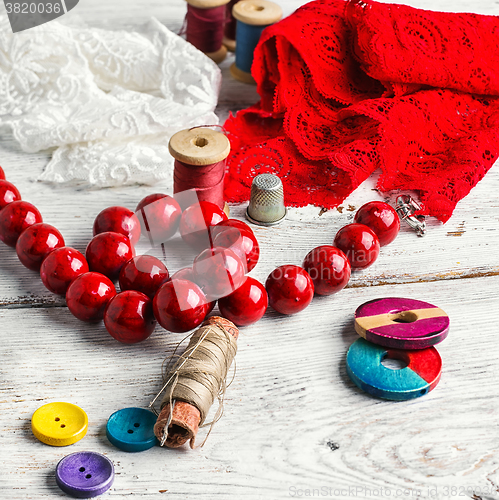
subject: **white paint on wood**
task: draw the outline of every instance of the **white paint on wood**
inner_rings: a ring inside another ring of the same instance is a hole
[[[332,297],[317,297],[305,311],[291,318],[270,311],[261,322],[241,330],[236,377],[228,390],[224,415],[203,448],[194,450],[155,449],[131,455],[114,448],[105,437],[105,422],[111,413],[126,406],[147,406],[161,384],[161,363],[182,337],[157,329],[150,339],[136,346],[121,345],[108,335],[103,325],[88,325],[71,317],[62,299],[47,292],[36,274],[21,267],[13,250],[0,245],[0,499],[65,498],[53,480],[55,465],[65,454],[86,449],[104,453],[116,464],[116,482],[108,494],[111,498],[262,499],[304,497],[376,499],[376,491],[392,498],[409,498],[419,490],[423,498],[499,498],[498,419],[499,349],[497,339],[499,284],[498,244],[499,170],[496,165],[456,210],[446,226],[431,220],[426,238],[419,238],[406,227],[392,245],[384,248],[374,266],[353,276],[349,288]],[[444,364],[442,379],[436,390],[419,400],[396,403],[374,399],[356,389],[345,373],[345,352],[356,337],[353,327],[353,312],[362,302],[384,296],[405,296],[428,301],[442,307],[452,319],[449,337],[439,348]],[[68,244],[84,251],[91,236],[93,219],[100,210],[113,204],[133,208],[142,197],[153,192],[171,192],[171,185],[88,191],[35,182],[51,153],[24,154],[6,129],[0,130],[0,163],[26,199],[39,207],[46,221],[60,228]],[[315,245],[331,243],[338,228],[352,220],[355,209],[370,199],[382,199],[372,178],[341,206],[320,216],[318,207],[291,210],[285,222],[274,228],[254,228],[262,249],[262,260],[251,274],[262,281],[277,264],[299,263]],[[182,0],[116,1],[83,0],[67,17],[73,23],[77,15],[90,26],[131,29],[154,15],[172,29],[179,30],[186,7]],[[39,406],[52,401],[68,401],[83,407],[89,416],[89,433],[82,441],[68,448],[53,448],[39,443],[30,432],[30,417]],[[233,81],[228,73],[233,56],[222,64],[224,79],[218,111],[221,118],[258,100],[254,87]],[[467,11],[499,15],[499,5],[493,1],[410,0],[412,6],[449,11]],[[173,271],[190,263],[193,255],[185,254],[176,240],[168,246],[168,267]],[[304,2],[292,1],[280,2],[286,16]],[[235,216],[242,219],[245,206],[231,207]]]

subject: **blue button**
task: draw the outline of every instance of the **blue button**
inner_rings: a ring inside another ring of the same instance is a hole
[[[66,493],[77,498],[90,498],[100,495],[109,489],[113,483],[114,477],[114,469],[113,464],[106,456],[93,452],[78,452],[66,456],[59,462],[56,468],[56,481],[59,487]]]
[[[138,452],[143,451],[155,446],[157,440],[154,431],[154,426],[156,422],[156,417],[151,411],[141,408],[136,408],[135,407],[122,409],[114,413],[109,417],[106,428],[106,433],[108,438],[111,443],[122,450],[129,452]]]

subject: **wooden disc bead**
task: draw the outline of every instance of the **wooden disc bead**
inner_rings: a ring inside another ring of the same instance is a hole
[[[374,396],[390,400],[407,400],[423,396],[436,387],[440,379],[442,364],[441,358],[437,350],[433,347],[417,350],[404,350],[390,349],[368,342],[361,338],[354,342],[348,350],[346,366],[347,372],[352,381],[362,390]],[[384,367],[381,361],[385,358],[403,360],[408,366],[398,370]]]
[[[439,343],[446,338],[449,330],[449,317],[443,310],[427,302],[412,299],[388,297],[388,298],[376,299],[365,303],[358,307],[355,313],[355,330],[362,337],[371,342],[387,347],[403,349],[423,349]]]

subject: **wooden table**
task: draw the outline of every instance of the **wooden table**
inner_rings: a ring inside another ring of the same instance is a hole
[[[316,298],[304,312],[289,318],[270,311],[256,324],[241,330],[236,376],[227,393],[224,413],[203,448],[170,450],[158,447],[133,455],[114,448],[104,435],[107,418],[118,409],[131,406],[146,407],[161,386],[161,363],[183,337],[158,328],[148,340],[136,346],[121,345],[109,336],[102,324],[90,325],[76,320],[68,311],[63,300],[47,292],[36,274],[22,267],[12,249],[0,244],[0,498],[10,499],[64,498],[54,479],[54,467],[62,457],[74,451],[91,450],[105,454],[115,463],[116,481],[107,495],[114,498],[265,499],[294,497],[355,498],[429,498],[499,498],[499,363],[498,320],[499,170],[497,164],[456,210],[446,226],[429,219],[428,235],[420,239],[406,226],[370,269],[355,273],[347,289],[332,297]],[[373,398],[357,389],[345,373],[345,353],[357,336],[353,328],[353,312],[362,302],[387,295],[427,300],[443,308],[451,317],[451,335],[438,348],[445,364],[440,385],[426,397],[406,402],[391,402]],[[67,244],[83,251],[90,240],[94,216],[106,206],[121,205],[133,208],[145,194],[171,190],[171,186],[84,190],[35,182],[49,158],[49,153],[25,154],[8,131],[3,128],[0,141],[0,161],[8,177],[43,214],[45,221],[61,229]],[[274,267],[286,263],[300,264],[307,251],[320,244],[330,243],[339,227],[352,221],[355,209],[371,199],[381,199],[371,179],[338,208],[319,216],[319,208],[292,210],[284,223],[274,228],[254,228],[262,250],[261,261],[251,275],[263,281]],[[82,0],[70,15],[79,15],[91,26],[132,29],[153,15],[177,32],[186,9],[183,0],[118,1]],[[30,418],[38,406],[55,401],[68,401],[80,406],[89,414],[89,432],[83,440],[65,449],[42,445],[31,433]],[[258,100],[254,88],[232,81],[228,73],[231,59],[222,64],[224,79],[218,112],[223,121],[229,110],[238,110]],[[409,0],[412,6],[450,11],[468,11],[499,15],[499,4],[491,0]],[[173,254],[166,263],[173,271],[189,263],[190,257]],[[287,0],[281,3],[287,15],[304,1]],[[234,217],[243,218],[244,205],[230,208]]]

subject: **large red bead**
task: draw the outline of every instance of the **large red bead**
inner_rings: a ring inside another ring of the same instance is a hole
[[[19,237],[16,244],[16,251],[19,259],[22,264],[29,269],[34,270],[39,270],[42,263],[46,256],[55,249],[63,247],[65,243],[61,233],[54,227],[45,223],[37,223],[27,228]]]
[[[338,292],[344,288],[348,282],[351,274],[351,266],[345,254],[339,248],[329,245],[322,245],[311,250],[304,259],[303,267],[309,274],[314,284],[314,290],[317,295],[330,295]]]
[[[164,282],[168,281],[169,277],[169,273],[164,263],[155,257],[148,255],[141,255],[131,259],[122,267],[119,277],[119,283],[122,291],[129,290],[135,290],[143,293],[152,299],[158,290]]]
[[[208,305],[206,297],[201,289],[195,283],[185,280],[172,279],[164,284],[158,291],[153,300],[153,308],[154,314],[157,320],[162,327],[171,332],[180,333],[186,332],[195,328],[201,324],[206,316],[208,309]]]
[[[187,267],[181,269],[174,273],[174,275],[170,279],[187,280],[197,284],[199,287],[199,283],[196,282],[196,276],[193,271],[192,267]],[[218,300],[215,299],[208,303],[208,309],[207,314],[209,314],[214,308]]]
[[[66,298],[67,305],[70,311],[74,316],[82,321],[93,322],[99,321],[103,319],[105,309],[110,299],[116,295],[116,290],[112,282],[107,277],[100,273],[92,272],[87,272],[74,279],[67,289]]]
[[[29,202],[18,200],[9,204],[0,211],[0,240],[9,246],[15,247],[18,239],[22,232],[30,226],[43,221],[41,214],[36,207]]]
[[[108,303],[104,313],[104,323],[107,330],[112,337],[121,342],[128,344],[132,344],[140,342],[148,338],[154,330],[156,325],[156,321],[153,314],[152,303],[151,299],[146,295],[138,291],[132,290],[128,290],[115,295]]]
[[[180,233],[183,240],[192,247],[199,250],[212,247],[212,237],[208,228],[228,219],[227,215],[216,205],[210,202],[204,201],[189,206],[183,213],[180,222]]]
[[[251,277],[246,277],[245,281],[236,291],[225,297],[219,299],[218,304],[222,316],[228,319],[238,326],[246,326],[257,322],[266,312],[268,305],[268,298],[266,289],[260,282]]]
[[[294,265],[282,265],[274,270],[268,277],[265,285],[268,295],[270,307],[283,314],[294,314],[299,312],[306,308],[313,299],[314,291],[314,287],[313,282],[309,274],[301,267]]]
[[[392,242],[398,234],[400,227],[400,219],[395,209],[388,204],[380,201],[373,201],[363,205],[357,212],[354,219],[355,223],[363,224],[367,226],[377,235],[380,246],[384,246]]]
[[[65,295],[70,284],[77,277],[89,271],[88,263],[82,253],[70,247],[62,247],[54,250],[44,259],[41,265],[40,272],[41,279],[46,288],[50,291],[57,294]]]
[[[4,171],[0,165],[0,179],[4,179],[6,178],[5,175]]]
[[[380,246],[379,241],[376,235],[370,228],[363,224],[353,223],[345,226],[339,230],[334,239],[334,245],[344,252],[348,259],[352,268],[361,269],[367,268],[375,262],[379,254]]]
[[[121,270],[125,263],[133,257],[133,252],[132,247],[128,238],[121,234],[113,232],[105,232],[97,235],[91,240],[86,249],[86,257],[91,271],[102,273],[113,281],[117,280]]]
[[[140,237],[141,231],[139,219],[137,217],[132,211],[124,207],[116,206],[112,206],[101,211],[97,216],[94,222],[93,229],[93,236],[106,232],[115,232],[127,236],[132,244],[136,244]]]
[[[229,249],[220,247],[214,247],[202,251],[195,259],[193,265],[193,269],[196,282],[202,289],[210,301],[226,296],[239,288],[245,279],[245,264],[241,258],[236,253]]]
[[[229,248],[241,257],[246,266],[246,272],[250,272],[256,265],[259,259],[260,251],[258,242],[253,232],[249,232],[236,227],[227,227],[225,231],[220,232],[213,240],[213,246],[218,247]]]
[[[153,246],[166,241],[176,234],[178,229],[182,212],[181,208],[177,201],[171,196],[164,194],[157,193],[148,196],[139,202],[136,209],[136,213],[141,222],[142,230]]]
[[[187,267],[181,269],[177,271],[173,274],[171,279],[187,280],[196,283],[196,278],[193,271],[192,267]]]
[[[4,208],[7,205],[15,201],[21,200],[21,195],[17,188],[11,183],[5,180],[0,180],[0,210]]]
[[[221,222],[211,228],[211,232],[213,240],[219,233],[224,231],[228,228],[236,228],[242,231],[247,231],[254,235],[252,228],[244,222],[237,219],[233,219],[229,218],[229,219],[221,221]]]

